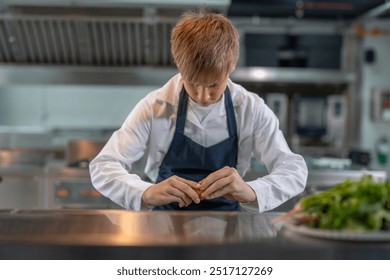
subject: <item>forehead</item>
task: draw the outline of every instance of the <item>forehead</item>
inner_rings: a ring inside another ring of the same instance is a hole
[[[211,76],[198,77],[190,79],[192,80],[184,79],[188,82],[195,85],[199,86],[203,86],[207,87],[220,85],[225,83],[226,82],[228,77],[222,76],[214,76],[214,77],[210,75]]]

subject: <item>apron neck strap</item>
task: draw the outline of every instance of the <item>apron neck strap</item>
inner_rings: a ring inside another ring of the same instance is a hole
[[[180,94],[176,125],[176,133],[184,134],[184,130],[185,126],[187,110],[188,99],[188,95],[184,86]],[[229,134],[229,136],[236,136],[237,134],[235,115],[230,91],[227,85],[224,92],[225,106],[227,118],[227,122]]]
[[[229,87],[227,85],[224,93],[225,97],[225,105],[227,118],[227,122],[229,134],[229,136],[233,136],[236,137],[237,135],[236,121],[235,117],[235,113],[233,104]]]

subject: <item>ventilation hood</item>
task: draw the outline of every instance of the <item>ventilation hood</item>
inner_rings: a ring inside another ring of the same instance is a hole
[[[174,0],[166,1],[144,1],[118,0],[114,1],[92,0],[71,1],[67,0],[33,1],[23,0],[7,0],[0,5],[0,64],[23,65],[56,65],[122,67],[145,66],[173,66],[170,50],[170,36],[171,30],[180,15],[184,10],[196,8],[205,1]],[[224,14],[230,5],[230,1],[221,0],[207,1],[207,8]]]

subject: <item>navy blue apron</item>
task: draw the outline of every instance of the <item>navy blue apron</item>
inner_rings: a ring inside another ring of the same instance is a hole
[[[160,182],[174,175],[197,182],[201,181],[211,173],[220,169],[226,166],[236,167],[238,150],[238,141],[235,116],[230,90],[226,86],[225,95],[225,104],[229,137],[223,141],[209,147],[203,147],[184,135],[184,131],[187,111],[188,95],[183,86],[180,97],[176,123],[176,128],[171,145],[160,166],[157,182]],[[189,206],[180,208],[177,202],[161,206],[155,206],[152,210],[207,210],[230,211],[239,211],[240,207],[239,202],[220,197],[215,199],[207,200],[202,200],[199,204],[191,203]]]

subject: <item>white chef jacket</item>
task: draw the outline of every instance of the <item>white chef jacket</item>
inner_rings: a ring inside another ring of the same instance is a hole
[[[141,158],[146,150],[148,151],[145,173],[153,182],[157,179],[160,166],[171,144],[175,130],[177,112],[180,93],[183,87],[182,75],[178,74],[172,78],[161,88],[150,93],[137,104],[127,117],[120,129],[115,131],[99,154],[91,162],[89,166],[92,182],[95,188],[105,196],[126,209],[137,210],[152,209],[143,205],[141,197],[146,189],[153,184],[140,178],[137,174],[132,173],[132,164]],[[262,212],[270,210],[302,192],[305,187],[308,173],[306,164],[302,156],[294,153],[290,150],[280,129],[277,117],[258,95],[252,93],[229,79],[227,84],[230,90],[237,124],[238,146],[237,171],[243,177],[250,167],[252,155],[270,171],[268,175],[246,183],[252,187],[256,194],[257,198],[256,202],[240,203],[243,210],[254,212]],[[224,96],[216,104],[207,109],[189,100],[185,130],[185,135],[200,144],[207,147],[222,141],[228,137]]]

